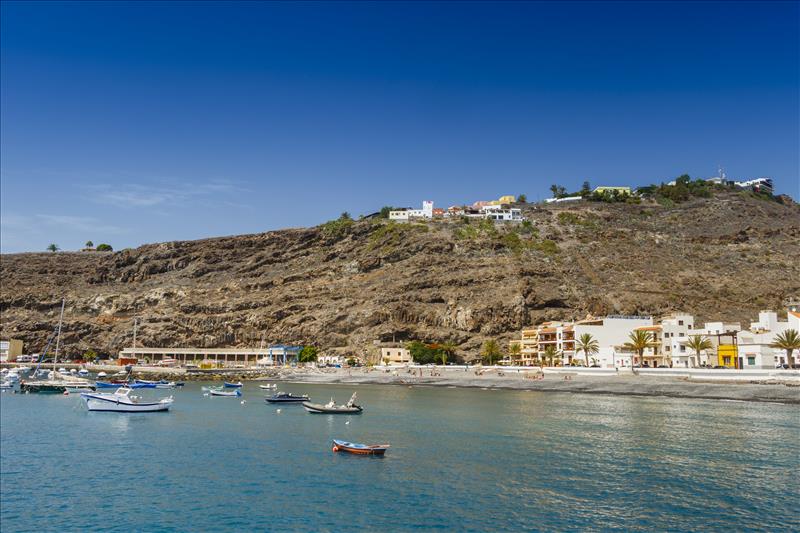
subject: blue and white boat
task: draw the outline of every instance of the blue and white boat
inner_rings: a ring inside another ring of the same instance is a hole
[[[240,381],[236,383],[226,382],[224,382],[224,387],[229,388],[239,388],[243,387],[243,385],[241,381]]]
[[[131,395],[132,389],[127,387],[121,387],[112,393],[85,392],[80,395],[85,401],[89,411],[133,412],[150,412],[167,411],[174,401],[172,397],[165,398],[155,402],[142,402],[138,397]]]

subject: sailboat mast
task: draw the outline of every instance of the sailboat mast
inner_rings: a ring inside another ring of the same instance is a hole
[[[56,372],[56,366],[58,358],[60,345],[60,338],[62,326],[64,310],[65,306],[65,298],[62,298],[62,304],[60,312],[60,316],[58,326],[56,343],[55,352],[53,360],[53,371]]]

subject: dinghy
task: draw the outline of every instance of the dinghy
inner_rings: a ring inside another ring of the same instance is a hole
[[[133,412],[150,412],[167,411],[174,401],[172,397],[165,398],[156,402],[141,402],[138,397],[131,395],[132,389],[125,387],[121,387],[112,393],[82,393],[81,396],[85,401],[89,411]]]
[[[210,395],[214,396],[237,397],[242,396],[242,392],[237,389],[233,391],[226,391],[219,389],[212,389],[208,391]]]
[[[241,381],[240,381],[236,383],[224,382],[224,387],[229,388],[241,388],[243,385]]]
[[[389,444],[371,445],[367,445],[359,443],[353,443],[336,439],[333,439],[333,444],[332,451],[337,452],[342,451],[360,455],[383,455],[390,446]]]
[[[357,393],[354,392],[347,404],[343,405],[337,405],[332,397],[329,403],[324,405],[320,404],[316,404],[309,402],[305,402],[301,405],[310,413],[315,414],[359,414],[363,411],[362,407],[356,404],[357,397]]]
[[[259,385],[259,388],[267,390],[271,389],[275,389],[277,388],[277,384],[269,384],[265,385]]]

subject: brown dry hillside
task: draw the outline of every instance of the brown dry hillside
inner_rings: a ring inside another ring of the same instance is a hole
[[[113,253],[34,253],[3,255],[0,261],[2,336],[23,339],[29,352],[40,350],[56,322],[61,296],[67,297],[63,340],[68,354],[91,348],[111,352],[130,344],[133,314],[142,317],[138,336],[144,346],[255,346],[263,336],[266,342],[314,343],[326,350],[370,355],[377,340],[455,341],[464,355],[474,355],[485,338],[510,339],[521,327],[544,320],[584,317],[587,313],[660,314],[682,309],[701,318],[749,322],[761,308],[780,308],[784,300],[800,294],[800,206],[791,202],[780,203],[727,192],[675,206],[586,203],[567,207],[524,207],[535,231],[456,221],[403,224],[369,220],[195,241],[154,244]]]

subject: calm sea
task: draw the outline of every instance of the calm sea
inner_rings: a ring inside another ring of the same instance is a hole
[[[281,390],[307,394],[324,403],[333,395],[343,403],[355,389],[366,412],[359,416],[308,415],[299,405],[278,407],[264,403],[264,395],[255,384],[245,384],[244,399],[204,397],[198,383],[174,392],[176,399],[172,412],[148,414],[88,413],[77,396],[2,394],[0,402],[0,529],[5,533],[20,531],[187,531],[310,530],[317,531],[434,529],[447,530],[635,530],[800,531],[800,408],[774,404],[507,391],[363,386],[280,385]],[[333,437],[363,442],[390,442],[392,447],[385,458],[351,456],[330,451]],[[146,391],[152,397],[171,391]]]

